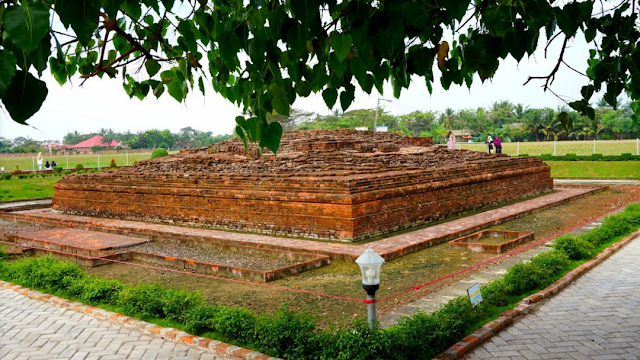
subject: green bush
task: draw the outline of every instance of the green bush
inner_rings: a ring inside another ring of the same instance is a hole
[[[10,180],[12,178],[12,174],[7,173],[2,175],[2,179],[6,180]]]
[[[61,173],[63,169],[63,167],[59,166],[57,166],[52,168],[52,172],[56,174]]]
[[[155,158],[161,157],[168,156],[168,152],[164,149],[163,148],[159,148],[152,151],[151,157],[152,159]]]
[[[518,156],[524,157],[528,157],[530,155],[528,154],[519,154]]]
[[[71,174],[71,171],[69,170],[65,170],[61,173],[64,175],[68,175]]]
[[[590,242],[580,236],[562,235],[564,236],[557,237],[554,242],[554,249],[562,252],[566,254],[570,260],[579,260],[591,258],[593,255],[594,245]]]
[[[29,176],[26,174],[19,174],[16,176],[20,179],[25,179]]]
[[[6,260],[8,257],[7,253],[6,253],[4,245],[0,245],[0,262]]]
[[[83,165],[79,163],[80,164],[76,164],[74,170],[75,168],[76,173],[78,171],[80,171],[84,170],[84,166]]]
[[[516,294],[523,293],[547,285],[552,282],[554,273],[568,264],[568,257],[565,253],[555,250],[539,254],[530,261],[525,263],[519,263],[509,268],[504,278],[511,294]]]

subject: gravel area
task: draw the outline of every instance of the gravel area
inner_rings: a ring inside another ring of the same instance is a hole
[[[263,271],[272,270],[295,264],[298,261],[269,256],[266,254],[242,252],[223,250],[196,248],[167,243],[151,242],[126,248],[125,250],[149,253],[175,257],[183,259],[190,259],[202,262],[229,266],[247,269]]]
[[[24,232],[29,232],[50,229],[54,227],[48,225],[35,223],[26,223],[10,221],[0,219],[0,233],[10,234],[14,234]]]

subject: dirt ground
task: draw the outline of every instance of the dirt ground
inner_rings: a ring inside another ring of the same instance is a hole
[[[215,304],[245,307],[257,313],[272,313],[285,303],[293,310],[310,313],[317,316],[320,323],[326,326],[333,324],[345,324],[355,317],[366,316],[366,306],[359,302],[282,290],[282,288],[303,290],[359,299],[364,299],[359,270],[357,264],[333,261],[329,266],[264,285],[232,282],[119,264],[98,267],[87,270],[91,275],[120,279],[126,283],[136,284],[140,282],[157,283],[166,286],[200,291],[204,298]],[[405,293],[377,304],[379,314],[384,314],[398,307],[416,300],[470,275],[469,271],[417,290],[409,289],[477,263],[494,258],[496,254],[483,254],[449,249],[446,243],[401,258],[383,265],[381,289],[377,293],[378,299],[404,291]],[[608,213],[617,208],[640,199],[640,187],[628,186],[615,186],[601,192],[497,226],[492,229],[534,232],[537,239],[543,239]]]

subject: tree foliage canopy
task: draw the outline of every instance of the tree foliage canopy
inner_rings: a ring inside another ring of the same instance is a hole
[[[276,152],[283,128],[266,117],[273,111],[286,116],[296,98],[320,92],[327,106],[332,109],[337,102],[344,111],[353,103],[357,84],[368,94],[375,88],[382,94],[384,82],[391,82],[395,98],[410,85],[412,75],[422,77],[431,92],[435,71],[441,72],[440,81],[445,90],[453,84],[470,86],[476,73],[482,81],[493,77],[502,60],[510,55],[518,61],[538,49],[540,37],[562,43],[557,65],[549,75],[529,79],[543,81],[543,88],[548,91],[558,69],[562,66],[567,43],[582,35],[590,45],[584,83],[581,89],[582,99],[568,103],[572,108],[593,119],[595,110],[589,103],[594,92],[604,90],[604,100],[615,108],[619,94],[626,92],[631,99],[635,119],[640,113],[640,72],[635,64],[640,63],[639,37],[635,1],[467,0],[159,0],[0,0],[0,98],[12,119],[22,124],[39,109],[47,94],[46,84],[37,77],[48,67],[61,85],[77,74],[85,80],[95,76],[120,77],[129,96],[142,99],[151,94],[158,97],[166,93],[180,102],[196,87],[204,93],[208,83],[224,97],[243,108],[248,116],[236,118],[238,136]],[[572,118],[561,112],[557,119],[568,129]]]

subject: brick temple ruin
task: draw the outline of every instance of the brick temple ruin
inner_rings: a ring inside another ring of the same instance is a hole
[[[176,155],[143,161],[134,166],[98,173],[74,174],[66,176],[55,185],[54,209],[65,213],[115,218],[197,225],[215,228],[319,239],[355,241],[403,229],[456,214],[481,209],[550,191],[553,186],[549,167],[539,159],[491,154],[433,146],[430,138],[404,137],[396,134],[341,130],[327,131],[287,132],[283,136],[277,157],[270,153],[260,157],[257,147],[246,148],[238,138],[206,147],[184,150]]]

